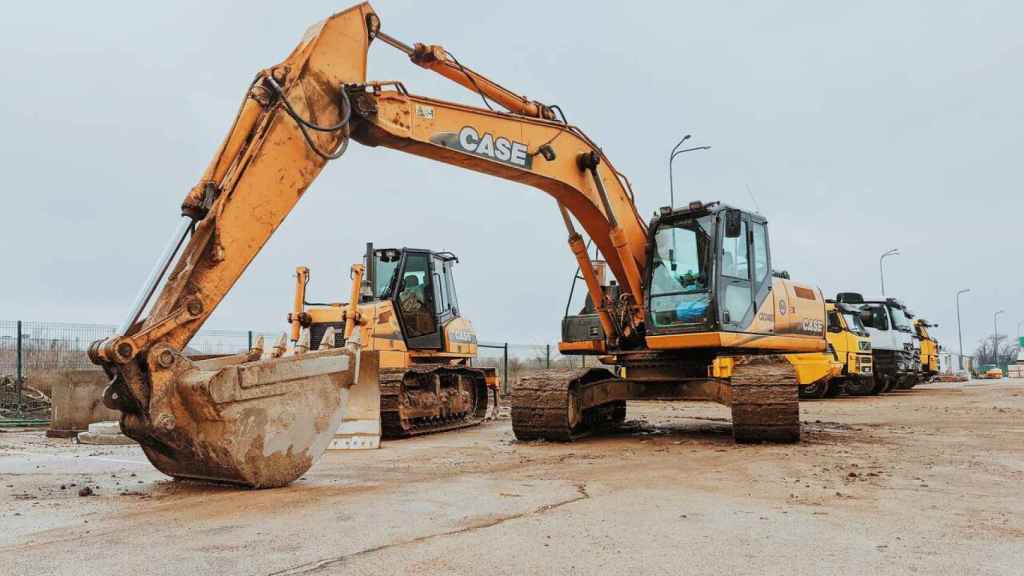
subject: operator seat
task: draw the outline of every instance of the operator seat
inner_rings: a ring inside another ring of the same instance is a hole
[[[433,316],[427,305],[425,291],[417,276],[411,274],[405,276],[403,289],[399,296],[399,304],[404,317],[410,326],[411,332],[410,336],[416,336],[432,332],[436,329]]]

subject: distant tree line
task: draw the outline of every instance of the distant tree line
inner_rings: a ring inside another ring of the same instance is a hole
[[[984,338],[979,341],[979,344],[974,354],[978,365],[1003,365],[1015,363],[1020,347],[1015,343],[1011,343],[1005,335],[998,335],[997,336]]]

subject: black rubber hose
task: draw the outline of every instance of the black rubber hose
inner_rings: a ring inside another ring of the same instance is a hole
[[[271,76],[267,76],[266,79],[268,83],[280,98],[290,116],[291,116],[300,124],[310,129],[323,132],[334,132],[343,128],[348,125],[351,114],[351,106],[347,94],[343,87],[341,90],[342,100],[344,104],[342,118],[340,122],[333,126],[320,126],[308,121],[300,116],[294,109],[288,100],[281,86]]]

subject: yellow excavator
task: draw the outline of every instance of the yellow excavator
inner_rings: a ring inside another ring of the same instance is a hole
[[[458,260],[453,253],[416,249],[377,249],[369,242],[363,263],[351,267],[351,286],[348,303],[309,303],[305,296],[311,273],[307,267],[298,267],[293,311],[288,315],[292,342],[299,347],[315,351],[324,340],[336,347],[344,347],[359,325],[365,326],[362,342],[364,350],[379,352],[380,423],[384,438],[398,438],[471,426],[483,422],[488,414],[488,389],[493,393],[493,408],[497,409],[499,385],[496,368],[472,366],[478,350],[476,333],[471,322],[462,316],[455,288],[454,265]]]
[[[361,350],[361,330],[381,317],[355,317],[354,337],[341,346],[322,341],[318,350],[269,357],[260,347],[238,356],[197,363],[181,352],[327,163],[342,156],[350,141],[392,149],[520,183],[546,192],[561,215],[594,310],[563,318],[561,353],[595,355],[616,371],[600,368],[546,371],[522,378],[511,394],[511,421],[516,438],[569,441],[623,419],[628,399],[712,400],[730,406],[735,440],[793,442],[800,438],[797,372],[785,355],[810,354],[826,359],[825,301],[818,289],[772,275],[767,221],[760,215],[714,202],[661,208],[648,223],[639,215],[629,181],[582,130],[568,123],[560,108],[523,97],[474,71],[441,46],[404,43],[382,32],[379,16],[364,2],[311,26],[284,62],[255,74],[232,127],[202,177],[182,201],[182,221],[116,336],[92,344],[89,356],[112,377],[104,401],[122,412],[121,430],[140,443],[153,465],[170,476],[216,480],[258,487],[281,486],[303,474],[322,453],[347,412],[346,397],[354,388],[377,385],[376,355]],[[367,81],[367,56],[372,43],[402,50],[415,64],[456,82],[484,100],[486,109],[415,95],[400,81]],[[596,246],[614,280],[603,283],[596,277],[584,235]]]

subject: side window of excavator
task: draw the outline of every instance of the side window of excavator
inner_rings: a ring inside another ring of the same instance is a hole
[[[757,285],[763,282],[768,275],[769,268],[767,238],[766,227],[764,223],[751,222],[754,260],[754,281]]]
[[[722,274],[734,278],[749,279],[749,259],[747,241],[747,221],[741,223],[741,230],[739,236],[735,238],[723,238],[722,242],[723,246]]]
[[[750,262],[748,244],[748,223],[746,219],[741,222],[740,234],[734,238],[722,237],[722,246],[721,273],[723,284],[723,300],[721,304],[723,320],[726,324],[738,324],[744,320],[752,310],[752,301],[753,293],[750,278]]]

